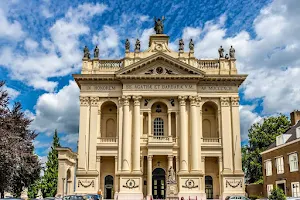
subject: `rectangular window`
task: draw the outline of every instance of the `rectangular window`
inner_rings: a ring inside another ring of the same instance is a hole
[[[293,182],[291,183],[292,193],[292,197],[300,197],[300,193],[299,182]]]
[[[278,174],[283,174],[284,172],[284,168],[283,157],[278,157],[280,158],[276,158],[277,173]]]
[[[273,184],[269,184],[268,186],[267,184],[267,190],[268,198],[270,196],[273,189]]]
[[[265,162],[266,176],[271,176],[272,174],[272,162],[273,161],[269,160]]]
[[[289,155],[289,160],[290,172],[298,171],[298,158],[297,153],[294,153]]]

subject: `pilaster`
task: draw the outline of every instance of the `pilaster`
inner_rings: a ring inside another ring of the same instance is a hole
[[[229,98],[225,97],[221,97],[220,102],[221,100],[221,105],[222,125],[222,138],[223,148],[224,166],[223,173],[232,173],[233,171],[233,161],[232,156],[233,158],[232,149],[232,129],[231,125],[232,125],[231,121],[230,102]]]
[[[234,168],[234,172],[237,173],[243,173],[242,168],[242,161],[241,148],[240,129],[240,124],[239,105],[239,97],[231,97],[231,110],[232,122],[235,122],[233,123],[232,124],[233,146],[233,150]]]
[[[85,97],[81,96],[80,99],[80,119],[79,121],[80,125],[79,130],[78,157],[78,170],[87,170],[87,145],[87,140],[89,132],[90,112],[90,101],[89,97]]]
[[[191,155],[192,153],[191,160],[191,172],[199,172],[198,154],[200,150],[199,149],[199,144],[198,137],[199,133],[198,120],[197,105],[198,98],[195,96],[191,96],[189,97],[190,101],[190,108],[191,132],[191,150],[192,148]],[[199,155],[201,155],[200,153]]]
[[[88,169],[94,171],[96,171],[96,157],[97,139],[97,127],[98,123],[97,120],[93,120],[93,119],[97,119],[98,115],[98,109],[99,97],[90,97],[91,110],[90,113],[90,125],[89,138],[89,142],[88,163]]]
[[[123,137],[123,119],[123,99],[119,97],[118,100],[118,171],[121,171],[122,169],[122,153]]]
[[[130,129],[129,108],[129,104],[130,96],[123,96],[123,135],[122,139],[123,143],[122,154],[122,171],[125,171],[130,172],[131,170],[131,134],[132,136]]]

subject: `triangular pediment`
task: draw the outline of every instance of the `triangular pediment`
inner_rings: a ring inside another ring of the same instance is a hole
[[[115,74],[118,76],[137,76],[141,75],[146,76],[179,76],[177,77],[184,76],[190,76],[188,75],[203,77],[204,75],[206,73],[177,59],[163,53],[159,52],[146,58],[141,59],[141,60],[126,67],[120,70]]]

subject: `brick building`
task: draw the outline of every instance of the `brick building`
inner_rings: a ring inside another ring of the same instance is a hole
[[[295,111],[291,113],[291,126],[284,134],[277,136],[276,141],[269,146],[267,150],[261,153],[262,157],[263,166],[264,186],[264,196],[270,195],[272,189],[276,187],[280,188],[284,191],[287,196],[300,197],[300,174],[299,165],[300,143],[300,111]]]

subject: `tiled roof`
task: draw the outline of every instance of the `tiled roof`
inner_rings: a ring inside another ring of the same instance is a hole
[[[291,134],[291,137],[284,143],[286,144],[293,141],[297,139],[296,134],[296,128],[299,127],[300,127],[300,121],[298,121],[295,125],[290,127],[284,134]],[[270,145],[266,150],[269,150],[276,147],[276,141]]]

